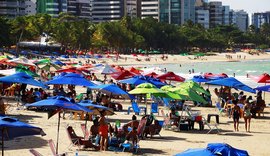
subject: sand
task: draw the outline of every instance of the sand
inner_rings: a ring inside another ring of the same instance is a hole
[[[156,136],[140,141],[140,149],[137,155],[172,155],[183,151],[189,148],[201,148],[206,147],[208,143],[214,143],[218,142],[223,143],[227,143],[237,148],[247,150],[251,156],[268,156],[270,153],[270,148],[268,148],[270,135],[270,126],[269,122],[270,116],[270,109],[266,107],[264,117],[251,120],[251,133],[245,132],[244,124],[244,120],[240,118],[240,132],[233,132],[233,121],[225,116],[220,116],[220,124],[217,126],[222,130],[219,135],[215,130],[211,134],[207,134],[209,129],[206,126],[204,131],[198,131],[199,126],[195,122],[195,130],[187,131],[180,131],[162,130],[160,134],[163,137]],[[22,109],[17,109],[13,107],[9,110],[8,114],[21,120],[42,128],[47,135],[43,137],[39,136],[35,136],[23,137],[8,141],[5,142],[5,155],[11,156],[16,155],[30,155],[29,149],[32,148],[38,151],[44,155],[52,155],[50,148],[47,143],[47,140],[53,139],[56,144],[57,120],[57,114],[48,120],[47,113],[41,112],[29,111]],[[64,119],[61,118],[59,145],[59,153],[67,152],[70,155],[75,155],[76,147],[72,147],[70,151],[68,147],[71,143],[67,136],[66,129],[67,125],[72,125],[78,135],[83,135],[79,125],[86,122],[82,120]],[[161,63],[183,63],[193,61],[229,61],[225,58],[225,54],[219,54],[216,56],[209,56],[199,60],[189,60],[187,56],[181,56],[173,57],[169,55],[168,60]],[[126,115],[127,108],[131,103],[127,100],[123,101],[119,101],[124,107],[124,112],[116,112],[116,115],[107,118],[113,123],[117,120],[121,120],[122,124],[130,120],[132,115]],[[79,151],[79,155],[94,155],[98,156],[109,155],[132,155],[132,153],[126,152],[114,152],[110,151],[102,152],[89,150],[91,151]],[[206,118],[208,113],[218,113],[217,108],[192,107],[192,110],[198,111]],[[269,59],[270,55],[266,54],[262,54],[259,56],[252,56],[245,53],[239,53],[235,54],[231,54],[235,60],[237,55],[246,55],[246,60],[255,59]],[[150,63],[145,61],[137,62],[130,55],[127,62],[124,60],[119,60],[118,64],[148,64]],[[78,92],[84,92],[86,88],[77,87]],[[270,94],[266,94],[266,103],[269,103],[270,99]],[[151,58],[151,64],[157,64],[161,61],[155,62],[155,58]],[[116,62],[107,59],[106,62],[116,64]],[[158,119],[163,120],[161,116],[157,115]],[[91,120],[88,125],[88,129],[92,124]],[[213,93],[213,101],[217,100]],[[167,114],[168,110],[164,109]],[[211,92],[214,88],[210,88]]]

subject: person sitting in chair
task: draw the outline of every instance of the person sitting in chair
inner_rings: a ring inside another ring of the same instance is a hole
[[[99,150],[99,147],[92,144],[91,141],[87,140],[83,140],[83,137],[77,136],[72,126],[68,126],[68,127],[67,129],[71,139],[73,143],[73,144],[78,145],[78,144],[80,145],[84,145],[84,148],[94,148],[95,150]]]
[[[137,128],[135,126],[134,128],[133,126],[132,131],[129,132],[126,137],[126,140],[129,141],[131,140],[132,141],[132,145],[134,145],[132,147],[137,144],[138,142]]]
[[[173,125],[178,126],[178,123],[180,119],[180,117],[173,108],[172,110],[171,108],[171,112],[169,116],[171,121],[172,120],[173,121]]]
[[[155,119],[154,124],[152,124],[149,126],[145,127],[144,134],[146,138],[149,133],[151,135],[151,139],[153,135],[158,134],[159,134],[159,133],[162,128],[162,127],[159,123],[157,119],[156,121]]]

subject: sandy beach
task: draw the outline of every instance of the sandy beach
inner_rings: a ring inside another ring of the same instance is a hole
[[[218,126],[222,131],[219,135],[215,130],[211,134],[207,134],[208,130],[208,126],[202,131],[199,130],[199,125],[195,123],[195,130],[185,131],[181,131],[161,130],[161,137],[157,136],[153,138],[147,138],[144,140],[140,140],[140,148],[137,155],[151,155],[155,156],[162,155],[172,155],[183,151],[189,148],[202,148],[206,147],[208,143],[227,143],[236,148],[247,150],[251,156],[268,156],[270,153],[270,149],[268,146],[270,135],[270,126],[269,122],[270,118],[270,110],[268,106],[263,110],[265,111],[264,116],[256,119],[252,118],[251,123],[251,133],[245,132],[243,117],[240,120],[239,132],[234,132],[233,127],[233,120],[225,116],[219,116],[220,122]],[[17,105],[13,102],[13,107],[8,111],[8,115],[18,118],[22,121],[29,123],[42,128],[47,135],[43,137],[39,136],[35,136],[23,137],[8,141],[5,142],[5,155],[9,156],[20,155],[25,156],[30,155],[29,149],[32,148],[36,150],[45,156],[52,155],[46,140],[53,139],[56,144],[57,120],[57,115],[53,116],[52,118],[48,119],[47,113],[43,112],[28,111],[23,109],[22,107],[18,108],[14,106]],[[240,53],[226,53],[218,54],[215,56],[206,56],[196,59],[192,56],[168,55],[168,59],[164,61],[160,59],[161,55],[150,56],[150,61],[145,61],[145,56],[137,56],[142,61],[136,61],[134,56],[121,55],[121,59],[117,62],[113,59],[103,59],[97,63],[104,62],[109,64],[128,65],[135,65],[156,64],[171,63],[184,64],[188,62],[230,61],[253,60],[270,59],[270,55],[266,53],[258,55],[250,55],[242,52]],[[59,147],[59,153],[67,152],[70,155],[75,155],[76,147],[72,147],[70,151],[68,147],[71,143],[67,135],[66,128],[68,125],[72,125],[78,135],[83,136],[80,124],[85,123],[83,120],[63,119],[61,118]],[[112,124],[118,119],[123,124],[131,120],[131,115],[126,114],[127,109],[130,104],[130,100],[117,100],[123,105],[124,109],[122,112],[116,112],[116,115],[107,117]],[[131,152],[118,152],[108,151],[104,152],[87,150],[80,150],[78,155],[83,156],[93,155],[97,156],[112,155],[118,155],[122,156],[133,155]],[[206,107],[192,107],[192,110],[199,111],[202,116],[206,118],[208,114],[213,113],[217,115],[218,111],[215,107],[210,108]],[[218,100],[212,91],[215,88],[211,87],[210,90],[212,93],[212,99],[213,103]],[[77,93],[81,93],[86,91],[86,88],[76,87]],[[270,103],[270,94],[266,92],[266,104]],[[163,120],[161,114],[156,116],[159,120]],[[227,59],[225,55],[231,55],[233,59]],[[89,129],[93,122],[89,121],[87,127]],[[160,109],[164,109],[165,113],[169,113],[166,108],[160,107]],[[84,61],[81,59],[72,59],[72,61]],[[237,59],[237,55],[241,55],[241,59]],[[139,120],[142,116],[138,116]]]

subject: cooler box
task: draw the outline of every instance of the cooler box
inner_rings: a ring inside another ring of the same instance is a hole
[[[181,130],[184,131],[188,131],[189,127],[188,123],[181,123],[180,122],[179,127],[180,132]]]
[[[195,119],[196,122],[202,121],[202,116],[196,116]]]

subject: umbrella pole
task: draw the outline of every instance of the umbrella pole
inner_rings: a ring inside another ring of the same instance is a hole
[[[4,127],[2,130],[2,156],[4,156]]]
[[[58,114],[58,123],[57,136],[56,149],[56,154],[58,154],[58,145],[59,137],[60,123],[60,111]]]

